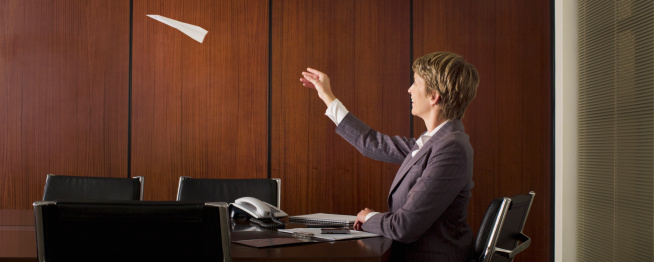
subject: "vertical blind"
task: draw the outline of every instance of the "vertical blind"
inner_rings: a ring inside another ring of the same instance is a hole
[[[654,219],[653,198],[654,186],[654,153],[654,0],[579,0],[578,27],[579,46],[578,157],[578,184],[577,261],[654,261]]]

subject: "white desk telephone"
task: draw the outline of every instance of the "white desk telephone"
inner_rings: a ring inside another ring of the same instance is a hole
[[[279,218],[289,216],[285,212],[281,210],[270,204],[260,200],[253,197],[241,197],[243,198],[236,199],[234,203],[230,204],[233,208],[238,210],[232,210],[232,217],[237,213],[245,214],[250,217],[258,219],[270,219],[271,211],[275,218]],[[240,210],[241,212],[234,212]]]

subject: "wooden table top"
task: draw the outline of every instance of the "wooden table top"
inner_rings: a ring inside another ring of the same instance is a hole
[[[368,261],[385,261],[389,259],[392,240],[381,237],[347,240],[332,242],[314,243],[276,247],[258,248],[232,243],[231,248],[233,261],[290,260],[309,260],[318,258],[322,261],[338,261],[345,260]],[[37,261],[37,256],[33,210],[0,210],[0,261]],[[275,230],[261,229],[243,220],[232,221],[232,231],[231,235],[232,241],[278,237],[293,237],[288,234],[278,232]],[[289,224],[286,228],[301,227],[305,226],[300,224]]]

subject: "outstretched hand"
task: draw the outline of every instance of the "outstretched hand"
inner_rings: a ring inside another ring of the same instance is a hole
[[[307,72],[302,72],[303,78],[300,78],[300,80],[303,84],[303,86],[312,88],[316,89],[318,95],[325,103],[328,106],[336,99],[332,92],[329,77],[325,74],[317,70],[311,68],[307,68]]]

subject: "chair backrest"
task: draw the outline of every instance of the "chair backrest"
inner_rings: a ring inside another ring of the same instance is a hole
[[[164,202],[140,201],[39,201],[34,203],[37,237],[37,250],[39,261],[231,261],[227,203],[208,203],[168,201]]]
[[[48,174],[46,180],[44,190],[43,201],[64,200],[142,200],[143,194],[143,188],[144,178],[139,176],[130,178],[96,177],[64,176]]]
[[[522,233],[535,193],[533,191],[526,195],[518,195],[510,198],[504,197],[493,200],[488,207],[478,233],[474,247],[474,261],[512,261],[515,255],[521,252],[530,245],[531,239]]]
[[[180,177],[177,196],[177,201],[202,201],[206,202],[213,201],[232,203],[238,198],[247,196],[256,198],[280,208],[281,179],[276,178],[270,179],[195,179],[188,177]]]

